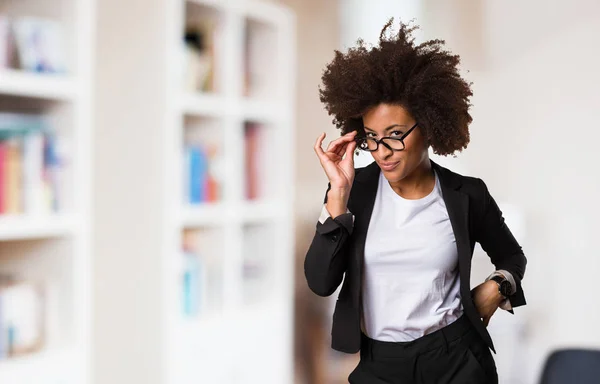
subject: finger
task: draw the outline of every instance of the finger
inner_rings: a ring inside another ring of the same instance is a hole
[[[325,137],[326,137],[326,133],[324,131],[317,139],[314,146],[314,149],[316,153],[321,160],[325,155],[325,153],[322,148],[322,143]]]
[[[353,137],[352,138],[356,137],[356,136],[358,132],[359,131],[354,130],[354,131],[349,132],[343,136]]]
[[[354,131],[351,131],[341,136],[342,137],[356,137],[354,136],[358,133],[355,129]]]
[[[352,141],[346,146],[345,155],[350,158],[353,157],[354,151],[356,149],[357,143],[354,141]]]
[[[352,151],[356,148],[356,143],[353,139],[352,141],[342,143],[338,145],[332,150],[328,151],[330,153],[334,153],[342,158],[348,150],[348,146],[352,146],[351,152]]]
[[[340,145],[351,142],[354,140],[355,134],[356,131],[352,132],[332,141],[328,146],[327,151],[332,152],[334,152],[338,150]]]
[[[352,143],[352,141],[350,142],[346,142],[342,143],[335,148],[334,150],[328,152],[333,153],[340,157],[343,157],[346,151],[348,146]]]
[[[345,149],[345,145],[350,141],[332,141],[328,146],[326,150],[326,152],[339,153],[340,149],[342,149],[342,154]]]

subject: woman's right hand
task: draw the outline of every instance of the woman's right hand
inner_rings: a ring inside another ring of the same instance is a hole
[[[318,138],[315,144],[314,149],[329,180],[332,191],[339,191],[346,195],[348,194],[352,186],[355,175],[353,153],[356,147],[355,137],[358,131],[353,131],[331,142],[328,146],[326,151],[322,150],[322,143],[327,134],[322,133]]]

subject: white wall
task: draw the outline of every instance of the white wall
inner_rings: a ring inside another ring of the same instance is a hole
[[[401,20],[406,23],[412,19],[420,19],[422,3],[420,0],[405,0],[401,1],[393,0],[380,0],[374,1],[352,0],[339,0],[340,18],[340,34],[341,46],[345,49],[354,45],[357,39],[361,38],[367,43],[372,44],[378,41],[381,29],[390,18],[394,16],[394,24]]]

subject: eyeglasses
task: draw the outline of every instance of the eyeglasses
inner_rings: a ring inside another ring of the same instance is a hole
[[[381,139],[377,139],[369,137],[360,137],[356,139],[358,149],[365,151],[373,152],[377,151],[380,143],[390,150],[395,151],[401,151],[405,149],[404,139],[417,127],[418,123],[415,123],[409,130],[399,137],[382,137]]]

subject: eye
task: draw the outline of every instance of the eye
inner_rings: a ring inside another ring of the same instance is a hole
[[[393,137],[397,136],[398,137],[402,136],[403,132],[396,130],[391,132],[390,131],[390,136]]]
[[[377,136],[376,133],[372,132],[366,132],[366,137],[368,137],[372,138]]]

